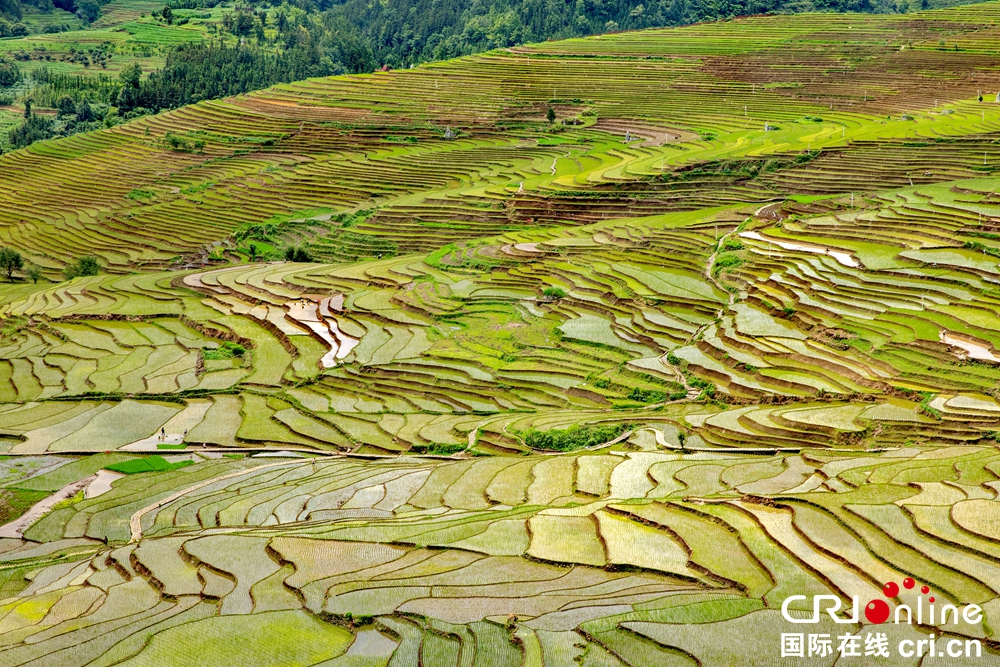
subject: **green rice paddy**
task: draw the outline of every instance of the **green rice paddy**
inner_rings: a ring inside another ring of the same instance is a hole
[[[7,524],[0,542],[0,665],[157,665],[161,664],[416,665],[731,665],[750,650],[759,664],[777,664],[779,609],[788,595],[880,596],[883,582],[913,578],[947,603],[982,605],[984,622],[946,631],[983,641],[984,662],[997,658],[1000,377],[1000,206],[996,193],[1000,129],[1000,8],[989,3],[901,16],[814,14],[764,17],[532,45],[396,71],[304,81],[185,108],[0,156],[0,245],[18,248],[44,277],[0,283],[0,455],[0,508]],[[128,40],[162,40],[159,29],[120,9]],[[98,256],[101,274],[64,280],[65,266],[86,253]],[[171,151],[166,133],[205,141],[201,152]],[[281,261],[288,247],[306,250],[312,262]]]

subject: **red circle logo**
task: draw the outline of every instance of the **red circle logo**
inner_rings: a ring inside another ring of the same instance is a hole
[[[899,589],[898,585],[894,582],[887,582],[883,587],[883,592],[886,597],[892,598],[896,597],[899,593]]]
[[[882,624],[890,617],[890,609],[887,603],[882,600],[872,600],[865,606],[865,617],[870,623],[877,624]]]
[[[904,588],[908,589],[912,589],[915,585],[915,581],[911,578],[908,577],[904,579],[903,584]]]

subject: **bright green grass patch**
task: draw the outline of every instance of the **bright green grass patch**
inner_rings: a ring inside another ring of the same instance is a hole
[[[18,489],[29,491],[37,491],[54,492],[73,482],[88,476],[111,465],[128,461],[134,460],[133,456],[127,454],[111,453],[100,453],[73,461],[50,472],[21,482],[16,485]]]
[[[145,42],[157,44],[174,44],[201,41],[205,34],[197,30],[146,23],[132,22],[121,27],[138,42]]]
[[[132,474],[155,471],[168,471],[192,465],[193,461],[180,461],[175,463],[171,463],[159,456],[150,456],[105,466],[109,470],[126,474]]]

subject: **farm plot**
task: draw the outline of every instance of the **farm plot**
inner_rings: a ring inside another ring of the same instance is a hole
[[[19,273],[0,285],[0,455],[0,581],[0,665],[155,665],[185,654],[213,664],[366,665],[712,665],[778,654],[779,609],[790,595],[878,598],[886,581],[915,580],[943,604],[982,606],[982,623],[921,625],[983,644],[984,660],[998,659],[1000,434],[1000,207],[996,198],[1000,9],[988,3],[904,16],[813,14],[762,17],[513,48],[399,71],[304,81],[177,110],[1,156],[0,239],[42,270],[37,284]],[[66,264],[87,253],[98,257],[100,274],[58,281]],[[206,138],[200,154],[163,149],[165,133]],[[907,588],[889,602],[914,604],[917,594]],[[918,635],[899,625],[893,640]]]
[[[762,651],[770,650],[768,622],[756,617],[789,589],[842,596],[875,586],[863,571],[885,578],[914,576],[944,600],[972,601],[991,609],[1000,588],[987,521],[969,492],[994,479],[998,455],[987,447],[900,450],[895,456],[827,452],[805,455],[707,457],[701,453],[631,453],[619,449],[610,453],[527,458],[530,468],[511,476],[522,464],[500,458],[466,463],[401,458],[382,461],[284,459],[263,466],[250,460],[207,459],[182,468],[135,471],[97,499],[74,501],[33,525],[23,541],[0,554],[11,596],[5,602],[0,636],[16,638],[0,649],[6,665],[73,654],[76,661],[127,659],[130,664],[155,664],[182,647],[256,626],[271,639],[263,647],[246,646],[254,660],[306,661],[358,651],[402,661],[411,650],[474,654],[476,660],[523,660],[532,651],[556,651],[569,636],[585,655],[611,649],[628,664],[681,651],[704,662],[718,658],[721,643],[698,643],[690,624],[711,624],[712,632],[735,641],[756,626]],[[492,500],[517,478],[544,480],[549,488],[583,486],[594,491],[543,501],[502,504]],[[615,482],[621,469],[631,477],[674,478],[677,490],[666,494]],[[128,517],[158,499],[156,510],[141,516],[142,534],[128,543]],[[717,481],[692,495],[695,468]],[[810,488],[799,480],[813,473],[826,480]],[[991,636],[988,627],[975,627],[969,637]],[[19,579],[27,566],[36,570],[30,581]],[[107,608],[129,623],[115,626]],[[470,508],[471,496],[491,501]],[[135,628],[152,641],[134,641]]]

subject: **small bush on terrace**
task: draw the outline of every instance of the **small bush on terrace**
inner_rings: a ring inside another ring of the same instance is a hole
[[[570,451],[602,444],[613,440],[632,428],[630,424],[602,424],[592,426],[576,425],[564,430],[537,431],[533,429],[521,434],[526,445],[534,449],[558,451]]]
[[[713,267],[713,275],[717,276],[721,270],[728,268],[733,268],[742,264],[743,260],[737,256],[732,254],[723,254],[718,256]]]
[[[276,223],[265,222],[261,223],[246,223],[237,228],[232,235],[233,239],[239,243],[252,239],[262,241],[266,241],[270,240],[272,236],[278,233],[279,229]]]
[[[744,249],[744,245],[738,237],[727,237],[724,241],[721,247],[721,251],[733,251],[740,250]]]
[[[556,287],[546,287],[542,292],[544,297],[545,297],[549,300],[556,300],[561,299],[566,296],[566,292],[562,288]]]
[[[205,360],[218,360],[231,359],[237,357],[242,358],[245,354],[246,350],[242,345],[227,341],[221,344],[220,347],[213,349],[204,349],[203,354]]]
[[[629,392],[627,399],[647,404],[654,403],[660,403],[669,400],[679,400],[686,397],[686,391],[684,387],[680,385],[675,385],[669,391],[634,388]]]
[[[710,398],[714,398],[716,389],[715,385],[708,381],[695,376],[691,376],[688,381],[691,386],[702,389],[704,397]]]
[[[97,257],[92,255],[88,255],[79,258],[73,263],[66,267],[64,271],[67,278],[70,279],[81,276],[94,276],[99,274],[101,268]]]
[[[438,443],[430,443],[425,445],[421,444],[416,444],[412,446],[411,451],[415,453],[443,456],[448,456],[464,450],[467,446],[464,444]]]
[[[205,144],[204,140],[196,140],[192,142],[180,136],[168,131],[164,138],[166,145],[172,150],[176,152],[185,152],[200,151],[204,148]]]
[[[312,262],[313,259],[308,250],[303,247],[298,247],[290,246],[285,249],[285,254],[284,256],[286,261],[299,262]]]
[[[256,242],[250,241],[243,250],[247,255],[249,262],[255,262],[261,259],[266,259],[271,253],[267,251],[267,248],[260,245]]]

